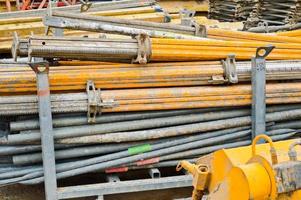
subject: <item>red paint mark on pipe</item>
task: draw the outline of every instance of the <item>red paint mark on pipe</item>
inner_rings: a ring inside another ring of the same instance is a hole
[[[156,157],[154,158],[143,160],[136,162],[136,165],[139,166],[147,165],[157,163],[159,163],[160,159],[160,157]]]
[[[105,170],[105,173],[116,173],[127,172],[128,171],[128,167],[120,167],[116,168],[110,168]]]

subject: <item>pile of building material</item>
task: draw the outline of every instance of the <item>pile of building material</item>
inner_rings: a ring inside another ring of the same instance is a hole
[[[109,114],[97,117],[95,125],[88,124],[85,115],[62,115],[54,117],[54,136],[56,140],[57,177],[59,179],[95,171],[103,171],[107,173],[125,172],[129,170],[148,168],[156,166],[161,167],[175,166],[180,159],[192,159],[218,149],[247,145],[251,143],[251,133],[250,126],[251,120],[249,108],[231,109],[221,108],[217,109],[205,109],[183,110],[148,112]],[[5,155],[1,161],[3,165],[1,169],[0,180],[1,185],[14,183],[35,184],[43,181],[43,170],[40,164],[42,160],[40,142],[40,133],[36,130],[39,125],[37,118],[27,119],[20,119],[10,122],[10,131],[17,134],[11,134],[1,139],[0,155]],[[296,135],[297,124],[291,125],[285,121],[294,120],[301,117],[300,105],[282,106],[272,106],[267,109],[268,134],[275,140],[290,138]],[[274,128],[281,122],[281,128]]]
[[[179,13],[169,15],[161,9],[159,5],[155,4],[156,2],[152,0],[140,0],[138,1],[130,0],[119,2],[107,2],[93,3],[91,7],[85,12],[82,12],[86,15],[113,16],[117,18],[128,19],[136,19],[148,21],[164,22],[168,22],[173,18],[179,18]],[[30,10],[21,12],[19,11],[14,12],[0,13],[0,52],[5,53],[9,52],[11,44],[13,33],[16,32],[22,36],[28,36],[33,34],[37,35],[45,33],[45,28],[42,22],[42,18],[47,14],[47,9],[41,9],[37,10]],[[70,13],[80,13],[81,5],[72,5],[74,6],[60,7],[54,7],[52,11],[64,11]],[[68,35],[76,35],[80,36],[87,35],[91,35],[87,32],[81,31],[66,31],[65,34]],[[98,37],[98,35],[94,37]]]
[[[209,18],[218,19],[216,20],[223,21],[232,22],[241,21],[245,21],[250,17],[250,13],[252,13],[254,9],[258,6],[259,0],[226,0],[228,1],[220,0],[209,0]]]
[[[175,167],[180,159],[193,160],[201,155],[207,154],[218,149],[249,145],[252,139],[252,115],[250,107],[252,103],[252,61],[258,47],[272,45],[276,48],[269,54],[265,63],[266,77],[266,134],[276,141],[291,138],[299,137],[301,110],[301,38],[296,31],[279,34],[267,34],[243,32],[202,26],[192,19],[183,19],[181,24],[160,23],[152,20],[146,21],[126,18],[125,12],[140,13],[149,10],[152,15],[157,11],[153,5],[154,1],[141,1],[138,6],[137,1],[126,1],[96,4],[93,11],[97,16],[80,13],[70,8],[55,8],[43,16],[46,11],[28,12],[38,25],[37,29],[46,28],[48,35],[30,35],[18,32],[13,35],[12,58],[0,61],[0,149],[0,185],[17,184],[36,184],[44,181],[42,148],[43,144],[43,126],[41,122],[45,117],[42,113],[40,101],[42,97],[49,97],[52,119],[56,164],[56,179],[62,179],[92,172],[117,173],[156,167]],[[229,9],[232,17],[237,12],[229,0],[229,5],[221,7],[219,12],[227,13],[222,9]],[[102,38],[81,37],[72,33],[97,34]],[[246,10],[241,10],[236,17],[245,19]],[[40,67],[43,71],[39,74],[47,75],[43,82],[37,71]],[[47,78],[49,78],[49,92],[47,89]],[[11,13],[13,17],[24,15]]]
[[[287,27],[282,27],[282,29],[294,29],[294,25],[299,25],[301,19],[300,10],[300,1],[296,0],[288,1],[276,0],[250,0],[246,1],[236,0],[225,1],[215,0],[209,0],[209,18],[216,19],[222,21],[228,21],[232,22],[237,21],[245,21],[245,28],[254,31],[263,32],[267,30],[270,32],[278,31],[273,26],[289,26]],[[272,30],[266,29],[268,25],[273,27]]]
[[[215,61],[168,63],[150,63],[145,65],[135,64],[108,63],[92,62],[77,62],[76,65],[70,65],[65,61],[59,61],[59,66],[50,68],[49,78],[51,91],[58,93],[68,90],[70,92],[78,92],[86,88],[87,80],[92,80],[96,88],[107,89],[136,88],[143,88],[193,86],[215,85],[229,83],[245,83],[251,81],[251,62],[236,62],[236,68],[231,68],[231,59],[229,58],[224,62]],[[16,93],[21,94],[36,94],[36,84],[35,75],[31,68],[24,64],[0,64],[0,91],[2,94],[13,95]],[[267,61],[267,80],[300,80],[301,65],[301,61]],[[234,85],[228,88],[238,88]],[[230,72],[234,73],[231,76]]]

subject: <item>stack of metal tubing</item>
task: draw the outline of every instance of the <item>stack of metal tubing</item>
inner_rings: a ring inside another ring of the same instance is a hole
[[[140,34],[146,34],[152,37],[179,38],[188,39],[198,39],[198,37],[191,37],[194,36],[202,36],[202,32],[197,24],[194,23],[193,26],[189,26],[173,24],[153,22],[148,22],[139,20],[119,19],[115,17],[101,16],[92,16],[80,14],[65,13],[63,12],[53,11],[45,17],[43,21],[45,25],[50,28],[58,28],[89,31],[95,32],[110,33],[117,33],[117,34],[133,36]],[[191,35],[193,36],[186,36]]]
[[[85,115],[54,115],[54,132],[57,164],[56,165],[57,178],[61,179],[91,172],[119,173],[131,170],[159,167],[175,167],[180,159],[194,160],[200,156],[222,148],[228,148],[251,144],[251,112],[249,107],[180,110],[109,114],[104,114],[98,117],[94,125],[88,124]],[[6,185],[18,183],[27,184],[35,184],[43,182],[43,169],[41,165],[42,156],[40,143],[39,123],[36,116],[30,116],[27,118],[21,117],[9,122],[10,133],[5,135],[1,139],[0,153],[1,157],[0,172],[0,185]],[[289,120],[299,120],[301,116],[300,104],[288,105],[271,106],[267,108],[267,133],[276,141],[298,136],[298,129],[300,123],[290,124]]]
[[[89,10],[85,12],[84,11],[85,15],[108,16],[113,16],[117,18],[128,19],[137,19],[145,21],[167,22],[174,18],[179,18],[179,13],[169,14],[163,11],[157,3],[153,0],[123,0],[125,1],[107,2],[93,3]],[[20,36],[27,37],[33,33],[38,35],[40,34],[44,35],[45,28],[42,22],[42,19],[47,12],[47,9],[41,9],[37,10],[33,10],[13,12],[0,13],[0,53],[9,53],[12,40],[12,36],[15,30]],[[81,5],[72,5],[74,6],[58,7],[52,7],[53,11],[62,11],[70,13],[81,13]],[[76,35],[80,36],[87,35],[92,35],[92,33],[80,31],[65,31],[65,35]]]
[[[235,54],[238,60],[248,60],[254,55],[255,49],[259,46],[264,46],[270,44],[276,46],[275,50],[269,55],[268,59],[278,60],[297,59],[301,59],[300,52],[301,42],[301,38],[275,35],[269,35],[211,28],[206,29],[193,23],[192,26],[188,26],[178,25],[172,26],[160,23],[148,22],[148,23],[135,20],[125,20],[103,17],[68,14],[59,12],[54,12],[50,15],[45,17],[44,22],[47,26],[57,28],[82,30],[105,33],[116,33],[129,36],[136,36],[136,39],[104,39],[72,38],[68,37],[58,38],[47,36],[42,37],[36,36],[32,36],[28,39],[21,39],[15,36],[13,47],[13,53],[14,57],[20,56],[54,58],[98,60],[116,60],[135,61],[144,63],[152,61],[175,61],[212,60],[223,59],[229,54]],[[207,38],[201,37],[207,35]]]
[[[49,80],[50,78],[50,88],[53,93],[72,92],[82,92],[86,89],[87,79],[93,81],[96,87],[102,89],[102,97],[106,99],[114,99],[116,102],[120,97],[112,95],[111,89],[122,89],[126,88],[130,91],[140,91],[147,94],[147,91],[164,91],[156,88],[161,87],[177,87],[184,86],[188,87],[188,91],[202,91],[202,88],[208,88],[207,92],[201,92],[207,96],[212,94],[209,91],[219,94],[218,91],[226,90],[233,91],[227,94],[235,94],[234,90],[241,91],[239,95],[250,95],[250,85],[238,85],[224,86],[220,84],[229,83],[248,83],[251,78],[251,62],[243,62],[232,60],[232,66],[229,58],[224,61],[212,61],[161,63],[151,63],[143,65],[137,64],[127,64],[102,62],[89,62],[81,61],[77,62],[59,61],[58,66],[50,67]],[[36,75],[27,64],[0,64],[0,93],[12,96],[15,94],[34,94],[30,96],[31,100],[23,100],[20,96],[12,97],[3,97],[0,99],[1,105],[4,109],[7,104],[14,103],[26,107],[26,104],[36,103],[34,96],[36,92]],[[267,61],[266,65],[267,69],[267,80],[271,81],[276,80],[301,80],[301,61],[283,61]],[[299,88],[299,83],[272,83],[268,85],[272,94],[276,87],[285,89],[287,86]],[[77,101],[81,100],[86,101],[85,94],[80,93],[69,94],[71,100]],[[186,94],[180,95],[181,88],[165,88],[166,94],[169,91],[179,91],[179,97],[190,96]],[[139,99],[133,96],[126,97],[121,95],[120,98],[129,100]],[[60,94],[53,94],[54,101]],[[168,96],[156,97],[159,98],[171,98]],[[14,106],[7,106],[8,110]],[[123,105],[122,101],[117,105]],[[233,76],[229,75],[231,70]],[[191,86],[200,86],[198,87],[189,87]],[[244,96],[249,98],[251,96]]]
[[[290,60],[301,59],[301,39],[291,37],[272,35],[266,35],[255,33],[247,33],[235,31],[225,31],[218,29],[208,29],[208,37],[215,39],[229,39],[228,41],[214,40],[195,40],[155,38],[151,38],[141,35],[133,39],[100,39],[78,38],[57,38],[49,36],[40,37],[38,36],[32,36],[28,39],[14,39],[13,52],[14,57],[27,55],[29,58],[36,57],[54,58],[75,59],[95,60],[108,61],[108,60],[115,61],[119,59],[121,61],[145,63],[152,61],[183,61],[220,60],[225,58],[230,54],[235,54],[237,60],[250,60],[258,46],[264,46],[269,44],[273,44],[277,47],[268,57],[268,59],[275,60]]]
[[[154,0],[122,0],[124,1],[116,2],[93,2],[93,3],[89,9],[85,11],[81,11],[81,9],[82,5],[74,5],[62,7],[54,7],[51,9],[55,10],[69,12],[75,13],[88,12],[108,11],[113,12],[117,10],[129,8],[135,8],[154,5],[157,2]],[[33,17],[42,19],[47,12],[47,9],[43,8],[44,9],[32,10],[28,10],[20,12],[20,11],[11,12],[3,13],[0,14],[0,19],[9,19],[7,18],[21,19],[21,20],[28,17]]]
[[[290,0],[286,1],[276,0],[263,0],[262,3],[261,10],[259,16],[260,21],[266,22],[270,25],[280,25],[296,23],[300,20],[300,12],[300,5],[301,1],[297,0]]]
[[[216,19],[220,21],[236,22],[237,21],[246,21],[248,18],[250,14],[254,9],[254,7],[258,4],[259,0],[226,0],[228,1],[220,0],[209,0],[209,18]]]
[[[235,106],[251,105],[252,96],[251,86],[248,84],[238,84],[240,85],[222,86],[205,86],[183,87],[150,88],[132,89],[123,89],[115,90],[111,89],[103,90],[98,95],[101,97],[96,101],[103,102],[107,102],[107,106],[102,107],[101,112],[118,112],[133,111],[156,110],[181,109],[192,108],[223,107],[237,105]],[[295,103],[301,102],[301,82],[294,83],[271,83],[267,84],[267,95],[266,100],[268,104]],[[83,112],[88,111],[88,94],[84,92],[77,93],[51,94],[52,111],[55,113],[74,112]],[[36,95],[23,95],[21,96],[5,96],[1,97],[0,114],[4,115],[29,114],[38,113],[37,99]]]
[[[46,59],[50,65],[49,77],[51,94],[51,106],[53,114],[53,133],[55,141],[57,178],[61,179],[93,172],[118,173],[132,170],[159,167],[175,167],[179,160],[185,159],[193,161],[200,156],[222,148],[226,148],[249,145],[251,141],[251,114],[252,90],[250,82],[251,76],[251,59],[255,54],[257,48],[271,44],[276,47],[266,62],[267,74],[266,97],[267,108],[266,121],[267,134],[275,141],[299,137],[301,107],[301,39],[297,37],[248,33],[210,28],[206,30],[196,24],[172,26],[153,22],[149,23],[133,20],[119,20],[103,17],[91,17],[55,12],[45,18],[44,23],[51,28],[71,29],[101,33],[119,34],[119,39],[102,39],[42,36],[32,36],[26,39],[15,37],[12,52],[14,60],[4,61],[0,64],[0,161],[0,185],[20,183],[25,184],[35,184],[43,182],[43,172],[40,140],[41,136],[38,117],[38,98],[36,94],[36,76],[28,64],[37,57]],[[26,56],[25,60],[19,56]]]

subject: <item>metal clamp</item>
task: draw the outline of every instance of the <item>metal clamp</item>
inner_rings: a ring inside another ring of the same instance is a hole
[[[211,80],[207,81],[211,84],[217,85],[220,84],[224,84],[226,81],[224,77],[225,76],[219,75],[213,75],[211,78]]]
[[[181,25],[185,26],[194,27],[195,29],[195,36],[203,37],[207,37],[207,30],[206,26],[198,24],[194,19],[193,17],[194,17],[196,12],[190,10],[184,9],[180,11],[181,21]]]
[[[198,24],[198,23],[194,21],[192,25],[194,28],[195,26],[195,36],[203,37],[207,37],[207,29],[205,25]]]
[[[141,34],[137,36],[136,37],[138,44],[138,51],[137,58],[131,62],[134,62],[132,63],[146,64],[149,60],[151,56],[151,42],[149,36],[145,34]]]
[[[17,61],[17,58],[19,53],[20,41],[18,35],[16,31],[14,31],[13,36],[13,41],[11,49],[11,53],[14,61]]]
[[[88,98],[88,109],[87,115],[88,119],[88,123],[95,123],[97,114],[101,114],[102,110],[100,109],[105,108],[111,108],[117,105],[114,101],[115,100],[108,100],[106,101],[102,100],[101,95],[101,91],[100,89],[96,89],[95,86],[94,82],[90,80],[88,80],[87,83],[86,90]]]
[[[236,68],[236,64],[235,55],[233,54],[231,54],[227,56],[226,60],[222,60],[222,64],[224,69],[225,79],[227,82],[232,83],[238,83],[238,77]]]
[[[163,13],[164,13],[163,23],[167,23],[171,22],[172,18],[170,14],[168,12],[164,11]]]
[[[265,33],[269,33],[269,26],[268,22],[259,22],[257,27],[263,28]]]
[[[181,25],[186,26],[192,26],[193,21],[193,17],[194,17],[196,12],[194,11],[189,10],[185,9],[184,9],[180,10]]]
[[[82,3],[80,10],[80,12],[86,12],[91,8],[92,4],[93,3],[91,3],[87,0],[86,1],[82,0],[79,1]]]

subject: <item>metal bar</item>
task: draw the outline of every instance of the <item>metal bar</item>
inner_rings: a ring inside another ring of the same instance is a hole
[[[155,4],[155,0],[122,0],[124,1],[108,2],[101,2],[93,3],[91,7],[88,12],[99,11],[115,10],[120,9],[131,8],[138,7],[151,6]],[[17,12],[1,13],[0,15],[0,19],[16,18],[35,17],[42,17],[47,13],[47,9],[40,9],[38,10],[28,10],[21,12],[15,11]],[[70,12],[80,13],[80,9],[81,5],[71,5],[73,6],[57,7],[52,9],[54,10]]]
[[[77,186],[59,188],[58,195],[59,199],[63,199],[85,197],[98,196],[112,194],[118,194],[134,192],[138,192],[154,190],[158,190],[175,188],[190,187],[192,184],[192,177],[189,175],[185,175],[181,176],[176,176],[163,178],[153,179],[149,179],[129,181],[123,181],[115,183],[105,183],[89,185]]]
[[[273,46],[269,46],[267,47],[261,47],[257,49],[256,55],[257,56],[252,58],[252,136],[253,138],[260,134],[264,134],[266,130],[265,131],[266,125],[266,68],[265,57],[272,51],[274,47]]]
[[[41,63],[35,63],[31,65],[32,68],[35,72],[37,76],[37,89],[39,113],[39,118],[41,137],[42,150],[43,164],[44,175],[45,181],[44,183],[46,196],[46,200],[57,200],[57,186],[56,175],[55,160],[54,143],[52,122],[51,103],[50,98],[49,81],[48,74],[49,68],[48,63],[43,62]]]

